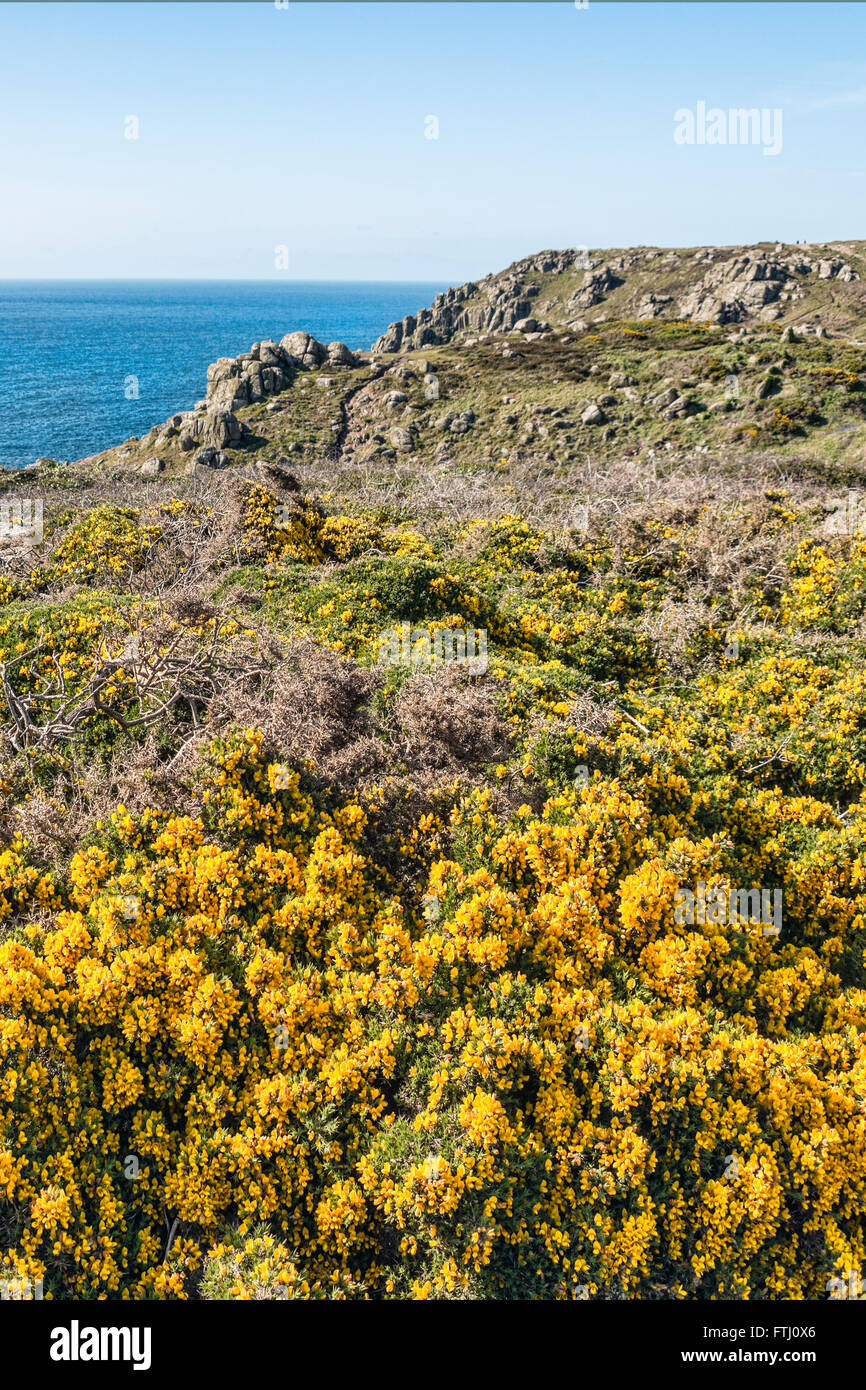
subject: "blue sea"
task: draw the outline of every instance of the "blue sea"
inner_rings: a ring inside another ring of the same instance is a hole
[[[339,339],[352,348],[367,348],[394,321],[429,304],[443,284],[394,282],[174,281],[15,281],[0,281],[0,465],[21,467],[41,456],[72,461],[144,433],[176,411],[189,409],[205,395],[207,366],[221,356],[236,356],[261,339],[279,339],[300,328],[326,343]]]

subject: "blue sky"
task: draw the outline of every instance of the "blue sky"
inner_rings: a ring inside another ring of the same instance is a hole
[[[109,3],[0,4],[0,209],[0,277],[123,277],[401,279],[461,282],[548,247],[722,244],[866,237],[866,8],[863,4],[636,3],[454,3],[288,3]],[[782,152],[767,157],[759,145],[678,145],[673,140],[674,112],[708,106],[778,108],[783,112]],[[126,117],[138,117],[139,139],[123,138]],[[288,247],[287,270],[275,268],[277,246]],[[438,139],[424,138],[430,115],[439,121]]]

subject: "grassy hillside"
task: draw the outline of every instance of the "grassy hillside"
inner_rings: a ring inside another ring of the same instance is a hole
[[[74,466],[44,463],[5,492],[43,499],[43,543],[4,543],[0,625],[3,738],[0,875],[0,1233],[2,1277],[43,1278],[46,1296],[150,1298],[818,1299],[864,1265],[866,1170],[866,799],[866,544],[859,505],[866,427],[866,348],[859,340],[861,281],[805,274],[813,334],[750,314],[734,323],[634,314],[650,292],[679,306],[698,273],[641,250],[623,271],[624,284],[568,322],[589,270],[520,271],[547,328],[484,332],[287,374],[284,390],[235,410],[245,431],[220,469],[195,460],[181,421]],[[443,632],[486,643],[487,664],[427,660]],[[781,919],[742,920],[728,906],[741,890],[781,902]],[[825,249],[860,274],[862,242]]]

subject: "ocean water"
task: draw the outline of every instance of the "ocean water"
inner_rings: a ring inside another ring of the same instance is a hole
[[[390,323],[427,305],[444,284],[394,282],[186,281],[16,281],[0,281],[0,466],[21,467],[41,456],[72,461],[144,433],[176,411],[189,409],[205,394],[207,366],[221,356],[236,356],[261,339],[280,340],[285,333],[303,328],[325,343],[340,339],[351,348],[368,348]]]

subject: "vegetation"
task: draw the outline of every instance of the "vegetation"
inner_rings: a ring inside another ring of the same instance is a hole
[[[5,751],[0,777],[0,1261],[3,1277],[43,1278],[46,1298],[816,1299],[866,1261],[866,797],[866,540],[826,523],[862,473],[831,436],[862,383],[857,349],[835,341],[785,346],[780,392],[758,400],[764,327],[747,353],[725,330],[655,322],[606,325],[567,344],[533,341],[505,360],[491,342],[435,350],[441,399],[425,405],[418,373],[399,381],[423,413],[473,410],[477,421],[439,456],[435,430],[405,459],[300,453],[276,469],[279,438],[247,445],[234,468],[141,478],[116,451],[96,465],[39,475],[47,527],[42,547],[6,547],[0,626]],[[662,421],[638,408],[597,451],[576,419],[597,366],[638,382],[737,380],[750,439],[737,443],[726,410]],[[404,623],[417,633],[485,631],[488,667],[382,665],[381,634]],[[679,892],[782,891],[782,932],[748,921],[679,921]],[[305,438],[302,373],[284,395],[294,436]],[[516,446],[512,413],[549,433]]]

